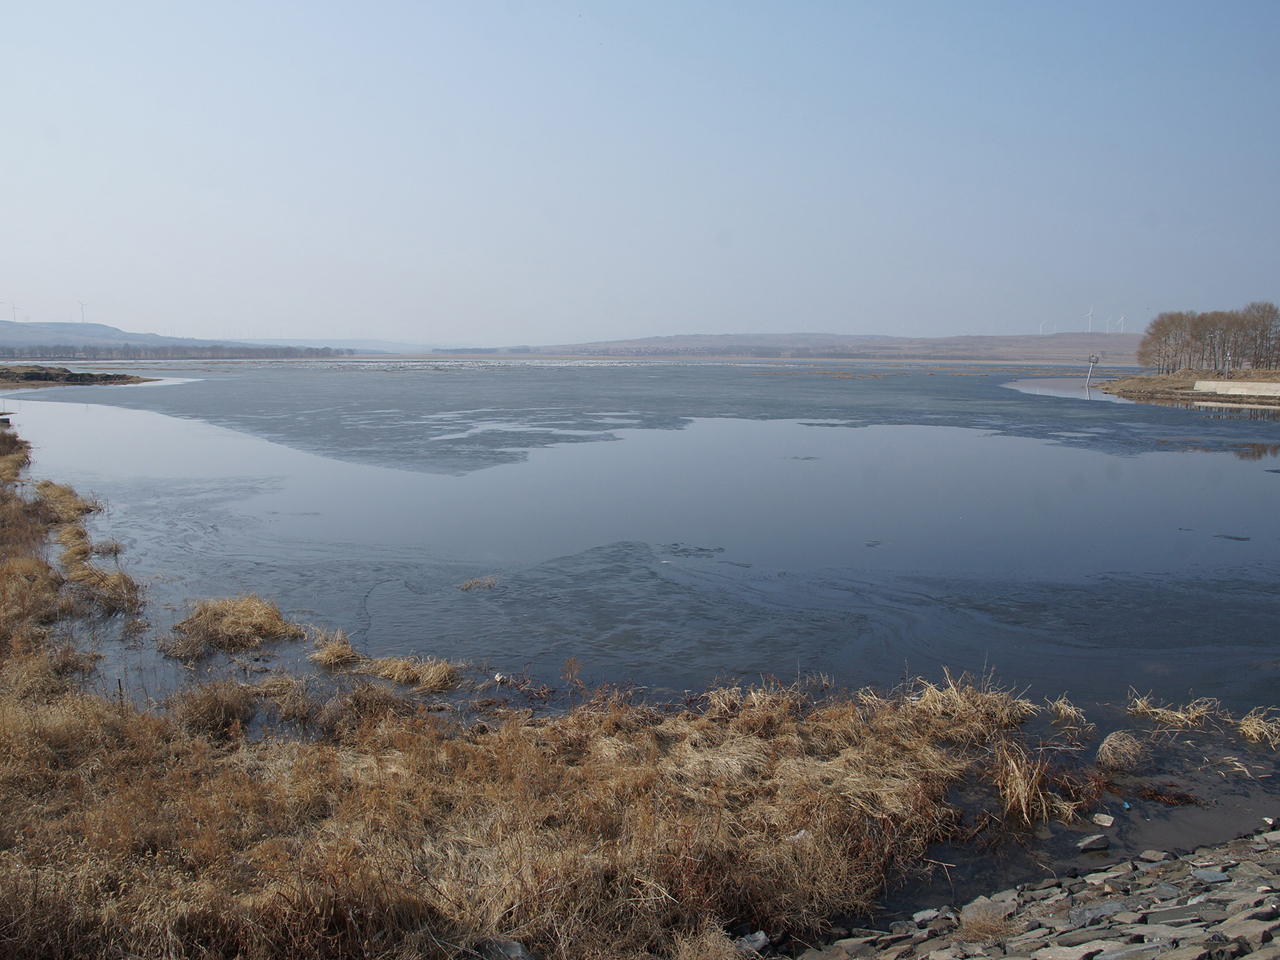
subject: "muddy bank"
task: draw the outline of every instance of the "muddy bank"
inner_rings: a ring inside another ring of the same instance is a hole
[[[1254,396],[1228,398],[1214,393],[1198,392],[1194,388],[1197,381],[1223,379],[1220,371],[1182,371],[1176,374],[1124,377],[1099,383],[1098,388],[1104,392],[1137,402],[1179,406],[1239,406],[1280,408],[1280,397]],[[1279,382],[1280,374],[1276,371],[1234,371],[1230,378],[1234,381]]]

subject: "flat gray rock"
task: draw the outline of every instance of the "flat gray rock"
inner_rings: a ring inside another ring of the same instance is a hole
[[[1156,941],[1147,943],[1123,945],[1097,954],[1095,960],[1144,960],[1158,955],[1172,948],[1173,944],[1167,941]]]
[[[1139,906],[1139,902],[1136,898],[1127,897],[1110,900],[1105,900],[1092,904],[1073,907],[1068,914],[1069,921],[1078,926],[1086,926],[1095,921]]]
[[[1219,870],[1211,869],[1198,869],[1191,872],[1192,876],[1204,882],[1213,884],[1226,882],[1231,879],[1229,875]]]

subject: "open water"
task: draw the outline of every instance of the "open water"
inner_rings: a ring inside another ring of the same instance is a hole
[[[1280,702],[1280,422],[1262,415],[1117,403],[1050,368],[888,367],[860,364],[425,361],[142,364],[127,368],[165,381],[141,386],[60,388],[9,395],[15,428],[36,444],[34,472],[102,495],[111,505],[94,530],[126,544],[124,567],[147,585],[153,629],[164,631],[191,598],[252,590],[276,598],[291,616],[347,631],[368,654],[458,657],[556,684],[568,657],[578,658],[585,680],[631,681],[668,696],[727,677],[826,675],[838,685],[892,684],[909,675],[993,669],[1001,681],[1085,704],[1122,702],[1130,686],[1172,701],[1208,694],[1238,708]],[[110,650],[103,671],[145,671],[145,652]],[[459,590],[467,579],[494,576],[493,589]]]

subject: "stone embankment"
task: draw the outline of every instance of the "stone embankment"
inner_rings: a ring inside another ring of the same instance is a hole
[[[912,920],[892,923],[888,931],[856,930],[826,946],[801,952],[798,960],[954,960],[1013,958],[1032,960],[1212,960],[1280,960],[1280,830],[1266,832],[1178,857],[1163,851],[1146,851],[1138,859],[1107,863],[1102,853],[1096,870],[1086,875],[1053,877],[982,897],[960,908],[945,905],[915,913]],[[743,953],[772,952],[759,934],[736,941]]]

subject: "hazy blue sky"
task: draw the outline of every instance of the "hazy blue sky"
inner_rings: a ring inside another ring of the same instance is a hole
[[[1081,329],[1090,304],[1098,321],[1124,313],[1131,331],[1161,309],[1213,309],[1280,295],[1280,3],[677,2],[540,3],[71,3],[0,1],[0,315],[41,321],[85,318],[130,329],[193,336],[379,337],[430,343],[531,344],[677,333],[825,331],[925,335]]]

